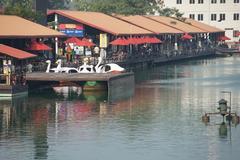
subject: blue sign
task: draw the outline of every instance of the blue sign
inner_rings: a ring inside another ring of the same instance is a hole
[[[84,33],[83,30],[71,29],[64,29],[66,30],[61,30],[59,31],[69,36],[80,37],[84,37]]]

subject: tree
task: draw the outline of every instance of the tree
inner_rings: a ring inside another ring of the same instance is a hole
[[[71,1],[72,0],[49,0],[49,9],[68,9],[68,6]]]
[[[165,7],[167,8],[163,8],[159,11],[159,15],[170,17],[174,17],[179,18],[183,16],[183,13],[179,12],[179,10],[175,8],[171,8]]]
[[[76,9],[83,11],[92,11],[101,12],[109,14],[116,13],[114,14],[134,15],[139,15],[152,14],[159,11],[162,7],[162,0],[74,0],[75,5]]]
[[[22,1],[14,0],[0,0],[1,3],[4,7],[4,14],[13,15],[17,15],[21,17],[25,18],[32,21],[38,21],[43,15],[40,14],[42,13],[39,13],[33,10],[33,4],[32,0],[20,0]]]

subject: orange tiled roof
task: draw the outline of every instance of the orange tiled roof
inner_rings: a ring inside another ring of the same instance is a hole
[[[172,34],[183,33],[183,31],[177,29],[164,24],[158,22],[150,19],[143,16],[138,15],[134,16],[125,16],[119,15],[115,17],[117,17],[128,22],[141,27],[145,29],[149,30],[156,33],[157,34]]]
[[[188,24],[176,19],[170,17],[158,16],[145,16],[148,17],[150,19],[154,20],[161,23],[175,28],[187,33],[205,33],[208,31],[203,30],[192,25]]]
[[[201,29],[206,31],[210,33],[223,32],[225,31],[218,28],[214,27],[204,23],[196,21],[197,20],[189,19],[188,18],[184,21],[187,23],[193,26]]]
[[[49,15],[55,13],[79,22],[83,24],[87,25],[102,31],[115,35],[141,35],[154,34],[153,32],[149,31],[137,26],[118,19],[112,16],[97,12],[88,12],[72,11],[58,10],[54,10],[56,11],[51,11],[47,14]]]
[[[18,38],[37,37],[56,37],[65,36],[65,35],[61,33],[54,30],[48,28],[44,26],[37,24],[17,16],[1,15],[0,16],[0,23],[1,21],[0,28],[0,38]]]

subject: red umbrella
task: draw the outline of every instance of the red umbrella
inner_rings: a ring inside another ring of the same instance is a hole
[[[128,43],[131,44],[137,44],[137,40],[136,42],[135,38],[131,37],[127,39]]]
[[[118,38],[109,43],[112,45],[129,45],[129,43],[126,39],[122,38]]]
[[[152,38],[153,43],[161,43],[163,42],[159,39],[155,37]]]
[[[143,43],[141,38],[133,37],[131,37],[127,39],[128,44],[142,44]]]
[[[240,32],[238,32],[237,31],[236,36],[240,36]]]
[[[38,51],[45,51],[43,50],[47,51],[52,50],[52,48],[41,42],[32,41],[30,47],[29,45],[29,49],[28,47],[27,50]]]
[[[219,39],[220,41],[231,40],[230,38],[224,35],[224,36],[219,37]]]
[[[83,39],[75,44],[78,46],[86,46],[89,47],[94,46],[96,45],[88,40],[90,39],[84,38]]]
[[[66,43],[77,43],[82,41],[76,37],[70,37],[72,38],[68,38],[65,42]]]
[[[155,37],[151,37],[147,36],[148,37],[141,38],[142,40],[141,39],[142,43],[150,43],[148,44],[153,43],[162,43],[162,41]]]
[[[184,40],[189,40],[193,38],[192,36],[187,33],[185,33],[181,38]]]
[[[85,46],[92,47],[90,46],[95,46],[96,44],[92,42],[88,39],[87,38],[83,38],[82,41],[84,42]]]
[[[87,46],[89,47],[92,46],[96,45],[88,40],[90,39],[84,38],[81,40],[76,37],[72,37],[68,39],[64,42],[67,43],[73,43],[78,46]]]
[[[136,37],[132,39],[135,41],[135,44],[142,44],[146,43],[145,37],[141,38]]]

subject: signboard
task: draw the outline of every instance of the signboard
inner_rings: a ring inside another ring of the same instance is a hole
[[[83,37],[84,35],[82,30],[78,30],[72,29],[69,30],[69,29],[65,30],[61,30],[59,31],[69,36],[74,37]]]
[[[83,25],[79,24],[60,24],[59,27],[59,31],[69,36],[79,37],[83,37],[84,35],[84,29]]]
[[[100,34],[100,47],[103,48],[107,48],[108,44],[108,41],[107,34]]]

